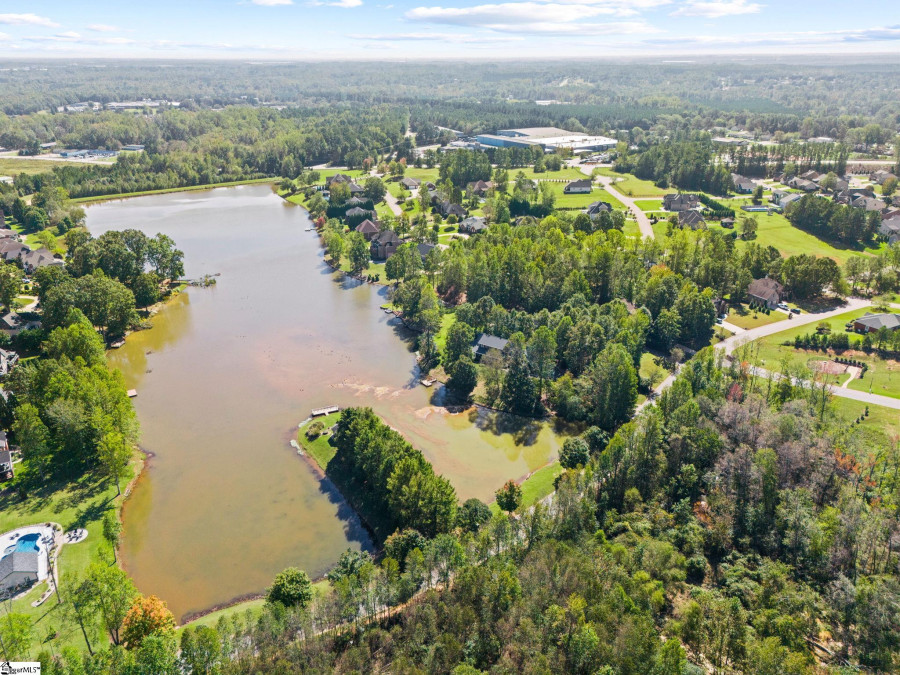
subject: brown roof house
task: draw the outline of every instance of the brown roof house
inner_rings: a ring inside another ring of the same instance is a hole
[[[357,225],[356,232],[362,233],[366,241],[371,241],[380,231],[380,224],[367,218]]]
[[[467,189],[473,194],[480,197],[483,197],[493,188],[493,183],[479,180],[468,184]]]
[[[391,257],[396,251],[401,242],[399,238],[395,232],[391,230],[382,230],[371,240],[370,247],[370,254],[373,260],[385,260]]]
[[[690,227],[692,230],[705,229],[707,225],[705,221],[699,212],[694,210],[689,210],[685,211],[681,211],[678,216],[679,226],[683,228]]]
[[[668,194],[664,196],[663,203],[664,208],[668,211],[679,212],[694,209],[700,207],[700,201],[698,195],[686,193],[680,193],[676,194]]]
[[[747,291],[751,304],[757,304],[772,309],[776,308],[782,298],[783,290],[783,285],[773,279],[767,277],[755,280],[749,284]]]

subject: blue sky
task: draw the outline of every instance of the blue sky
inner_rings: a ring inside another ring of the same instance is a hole
[[[749,53],[784,54],[836,52],[847,53],[885,52],[900,56],[900,3],[895,0],[767,0],[355,0],[197,0],[138,2],[127,0],[0,0],[0,58],[18,56],[284,59],[494,57],[506,58],[561,57],[598,57]]]

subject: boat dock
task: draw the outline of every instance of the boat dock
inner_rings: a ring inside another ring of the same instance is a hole
[[[339,406],[329,406],[321,408],[311,410],[311,415],[313,418],[328,415],[334,413],[341,411],[340,410]]]

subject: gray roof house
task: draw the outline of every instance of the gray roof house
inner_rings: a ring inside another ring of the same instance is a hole
[[[452,215],[456,216],[458,218],[465,218],[467,214],[466,210],[461,205],[453,203],[448,200],[438,203],[436,208],[440,212],[442,216],[446,218]]]
[[[351,195],[357,195],[365,193],[365,188],[351,181],[348,185],[349,190]]]
[[[891,313],[875,314],[868,313],[854,321],[853,327],[855,331],[864,333],[875,332],[883,328],[893,331],[900,327],[900,315]]]
[[[495,349],[502,352],[508,343],[508,340],[485,333],[480,333],[473,345],[472,349],[475,360],[479,360],[483,356],[493,349]]]
[[[585,212],[590,218],[592,220],[596,220],[603,213],[608,213],[612,211],[612,206],[610,203],[602,201],[598,201],[590,204],[587,208]]]
[[[21,257],[24,269],[27,274],[31,274],[38,268],[50,266],[64,266],[63,260],[56,258],[47,248],[42,248],[24,253]]]
[[[589,194],[592,190],[593,184],[591,179],[582,179],[569,182],[564,188],[564,194]]]
[[[688,210],[679,212],[678,219],[680,228],[689,227],[693,230],[703,229],[707,227],[705,221],[698,211],[692,210]]]
[[[0,481],[11,480],[14,476],[14,467],[10,450],[8,443],[6,432],[0,430]]]
[[[732,178],[735,188],[735,192],[745,194],[749,194],[755,191],[757,186],[756,183],[748,178],[736,174],[732,174]]]
[[[429,253],[436,248],[436,245],[429,243],[418,243],[417,246],[417,250],[422,261],[424,262]]]
[[[470,234],[474,234],[482,232],[487,229],[487,225],[483,217],[469,216],[459,223],[459,230]]]
[[[698,195],[687,193],[679,193],[675,194],[668,194],[664,196],[663,203],[665,210],[677,212],[698,208],[700,204]]]
[[[751,301],[769,308],[774,309],[782,299],[783,289],[783,285],[771,278],[767,277],[752,281],[747,288],[747,294]]]
[[[5,377],[18,362],[19,356],[15,351],[0,349],[0,378]]]
[[[41,560],[40,549],[36,540],[32,541],[31,537],[22,537],[6,555],[0,560],[0,590],[7,591],[38,581],[41,571]]]
[[[419,187],[421,183],[420,181],[414,178],[408,177],[404,177],[399,181],[401,185],[405,188],[409,190],[415,189]]]
[[[888,238],[889,243],[895,243],[900,237],[900,215],[886,220],[883,220],[878,229],[879,234],[887,238]]]
[[[348,209],[345,213],[346,217],[370,216],[371,212],[367,210],[363,209],[359,207],[355,207]]]

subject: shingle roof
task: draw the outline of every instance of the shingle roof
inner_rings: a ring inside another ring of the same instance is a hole
[[[39,552],[35,551],[21,551],[15,550],[0,559],[0,582],[11,574],[18,572],[29,572],[37,574],[39,570]]]
[[[497,349],[502,351],[505,348],[509,341],[506,339],[485,333],[481,333],[478,337],[474,345],[477,350]]]
[[[857,319],[856,322],[873,330],[877,330],[881,328],[886,328],[894,330],[900,327],[900,315],[891,313],[877,314],[867,314]]]
[[[766,276],[765,278],[757,279],[750,283],[747,290],[748,295],[755,297],[777,302],[781,300],[781,294],[783,290],[782,284]]]

